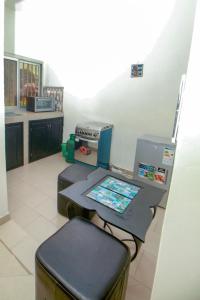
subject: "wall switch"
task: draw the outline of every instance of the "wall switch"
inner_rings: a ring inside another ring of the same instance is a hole
[[[143,77],[143,64],[132,64],[131,67],[131,78],[138,77]]]

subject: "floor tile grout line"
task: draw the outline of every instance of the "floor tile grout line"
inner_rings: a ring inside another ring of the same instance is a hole
[[[149,288],[147,289],[152,290],[153,285],[152,283],[152,287],[150,287],[143,282],[137,279],[133,276],[133,279],[138,282],[138,283],[146,288]],[[155,274],[154,275],[155,277]],[[154,278],[153,277],[153,279],[154,279]]]
[[[25,234],[23,238],[22,238],[11,246],[10,247],[10,248],[8,247],[10,246],[6,246],[8,245],[2,240],[2,237],[0,237],[0,240],[8,249],[14,248],[15,247],[20,243],[26,238],[28,237],[28,235],[26,231],[13,219],[12,218],[8,221],[11,221],[15,223],[19,228],[20,226],[20,230],[24,232],[24,234]]]
[[[133,277],[132,277],[137,284],[138,285],[144,286],[145,288],[150,290],[150,291],[153,289],[148,286],[144,284],[144,283]],[[138,298],[138,300],[139,300],[139,299]]]
[[[33,219],[35,220],[33,220],[29,223],[23,226],[17,222],[14,218],[11,220],[15,220],[14,221],[20,228],[21,230],[22,228],[23,232],[24,230],[27,236],[30,234],[26,231],[26,227],[27,227],[37,220],[39,217],[40,219],[40,215],[38,214],[39,215],[35,218]]]
[[[21,278],[30,276],[34,276],[34,274],[32,273],[28,274],[21,275],[20,274],[18,275],[10,275],[4,276],[6,275],[1,276],[0,274],[0,281],[2,279],[17,278]]]
[[[37,218],[27,225],[27,227],[32,225],[38,218],[42,218],[49,223],[54,226],[57,231],[58,229],[59,231],[60,227],[56,226],[56,224],[46,218],[42,215],[40,215],[39,212]],[[38,239],[38,240],[30,233],[24,228],[16,222],[17,225],[22,229],[23,229],[23,232],[24,230],[26,234],[26,238],[27,236],[31,238],[35,241],[35,242],[40,244],[44,242],[47,238],[46,239],[41,241],[41,240]],[[53,232],[49,237],[54,234]],[[16,245],[18,244],[17,242]]]
[[[38,216],[32,221],[25,226],[29,226],[30,225],[39,217],[45,218],[44,219],[52,224],[57,227],[55,223],[53,221],[56,217],[56,215],[53,218],[49,219],[42,214],[40,214],[40,211],[39,213],[37,209],[41,204],[41,203],[34,207],[32,207],[26,204],[24,200],[23,203],[19,208],[14,209],[11,213],[11,215],[18,210],[20,210],[22,206],[24,206],[29,209],[34,211]],[[23,226],[22,226],[13,218],[14,221],[23,229],[24,229]],[[51,198],[51,200],[56,201],[55,198],[48,196],[48,198]],[[45,193],[45,197],[47,198],[47,195]],[[56,211],[56,213],[57,215],[58,211]]]
[[[20,206],[15,208],[15,209],[12,210],[12,213],[22,208],[21,207],[21,206],[25,206],[30,209],[35,210],[37,213],[36,209],[41,205],[41,203],[40,203],[35,206],[28,205],[25,200],[22,200],[22,203],[20,203]],[[52,198],[49,200],[55,201],[57,201],[52,197],[47,197],[47,195],[42,195],[46,198]],[[45,200],[42,204],[45,203],[49,202],[48,201],[48,200]],[[9,204],[9,200],[10,200],[8,197],[8,202]],[[12,202],[11,200],[10,202]]]
[[[19,263],[28,274],[29,275],[33,275],[33,273],[31,273],[28,269],[19,259],[12,251],[0,238],[1,243],[5,246],[4,247],[10,252],[8,253],[12,254]]]
[[[31,225],[33,223],[39,218],[42,218],[46,221],[53,225],[57,228],[57,226],[52,221],[56,216],[50,220],[43,215],[41,214],[33,208],[34,212],[36,212],[38,214],[37,218],[36,218],[27,225],[27,227]],[[24,228],[17,223],[20,227],[22,227],[26,232],[27,234],[27,232],[26,229],[24,229]]]
[[[32,184],[31,186],[29,183],[29,187],[33,189],[38,189],[39,191],[39,193],[41,193],[44,197],[48,197],[53,199],[55,197],[51,196],[42,190],[39,190],[39,189],[37,185]],[[14,189],[15,190],[16,189],[17,191],[17,187],[15,187],[10,189],[13,190]],[[26,197],[26,192],[25,195]],[[27,195],[28,197],[28,192]],[[9,202],[9,197],[8,200]],[[55,195],[56,197],[56,194]]]
[[[13,253],[14,256],[16,257],[16,255],[12,252],[12,248],[13,249],[23,242],[25,240],[28,238],[32,239],[34,242],[38,244],[38,248],[41,243],[37,240],[30,234],[18,223],[13,219],[11,219],[24,233],[25,234],[23,238],[22,238],[14,244],[11,246],[9,247],[0,237],[0,240],[11,253]],[[38,216],[37,218],[39,218]]]

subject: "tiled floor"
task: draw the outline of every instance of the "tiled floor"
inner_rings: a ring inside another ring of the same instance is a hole
[[[24,300],[31,300],[35,299],[34,292],[34,258],[35,252],[40,243],[51,235],[67,221],[67,219],[58,214],[56,203],[57,176],[67,165],[61,155],[57,154],[13,170],[7,173],[8,193],[9,208],[11,215],[11,220],[0,226],[0,300],[13,300],[17,299]],[[164,211],[163,209],[158,209],[157,215],[153,221],[146,237],[146,242],[141,248],[136,260],[131,265],[126,300],[149,300],[152,286],[155,269]],[[120,237],[125,235],[120,230],[113,229],[116,235]],[[95,217],[93,222],[100,223],[99,219]]]

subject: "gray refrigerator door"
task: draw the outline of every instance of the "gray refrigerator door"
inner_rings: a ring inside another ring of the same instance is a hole
[[[175,144],[172,143],[167,139],[160,137],[151,136],[145,135],[138,139],[137,143],[135,159],[134,168],[134,178],[164,190],[166,190],[165,195],[160,205],[160,206],[165,207],[167,202],[168,192],[170,186],[173,167],[174,158],[175,152]]]

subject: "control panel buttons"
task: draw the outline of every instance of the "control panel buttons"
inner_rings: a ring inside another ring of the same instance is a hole
[[[76,131],[76,135],[83,138],[96,140],[99,139],[100,135],[100,132],[87,128],[89,129],[83,128],[85,129],[77,128],[76,127],[75,133]]]

